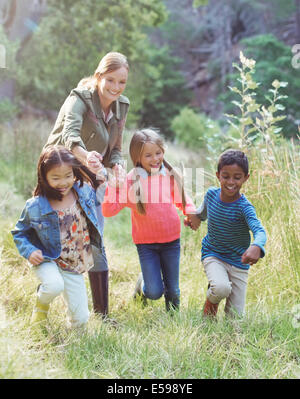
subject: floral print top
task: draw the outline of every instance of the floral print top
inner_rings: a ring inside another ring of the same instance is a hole
[[[78,201],[75,201],[73,205],[69,208],[57,211],[59,220],[61,244],[62,250],[60,256],[56,261],[56,262],[61,269],[78,274],[80,274],[92,268],[94,263],[93,260],[92,251],[86,217]]]

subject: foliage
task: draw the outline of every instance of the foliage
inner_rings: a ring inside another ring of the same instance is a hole
[[[76,86],[82,77],[93,74],[102,56],[109,51],[119,51],[125,54],[128,58],[131,69],[131,75],[126,93],[132,100],[132,115],[140,109],[142,101],[135,102],[136,98],[144,98],[142,80],[149,78],[144,74],[147,61],[145,51],[149,45],[144,29],[147,26],[153,26],[163,21],[165,17],[165,9],[161,0],[155,0],[150,3],[144,0],[125,0],[121,2],[114,0],[109,2],[86,0],[83,8],[81,0],[68,1],[50,0],[48,15],[43,18],[41,24],[28,45],[24,50],[18,81],[22,96],[28,99],[40,107],[53,109],[57,109],[72,88]]]
[[[0,60],[0,83],[4,82],[9,79],[14,78],[16,73],[17,67],[17,55],[19,48],[19,43],[15,41],[10,41],[6,35],[4,31],[2,26],[0,24],[0,44],[4,49],[3,54],[0,54],[5,58]],[[16,115],[18,111],[18,107],[17,103],[12,103],[8,98],[3,96],[0,100],[0,123],[12,120]]]
[[[0,184],[0,202],[7,201],[5,212],[0,207],[0,271],[0,378],[109,379],[183,379],[300,379],[299,359],[300,343],[297,316],[300,301],[299,250],[300,230],[299,209],[300,167],[299,148],[286,141],[280,146],[272,146],[272,152],[266,153],[263,146],[251,147],[249,152],[251,175],[243,189],[247,197],[254,205],[258,215],[268,234],[265,257],[250,269],[247,292],[246,313],[243,319],[227,319],[224,314],[224,301],[219,305],[218,323],[203,319],[201,312],[207,289],[207,280],[202,267],[200,268],[201,249],[199,243],[207,230],[205,222],[197,232],[182,227],[180,276],[181,306],[180,311],[169,314],[164,311],[164,300],[149,301],[147,308],[132,300],[132,294],[140,268],[136,249],[132,242],[130,224],[130,210],[124,210],[118,215],[106,221],[104,238],[110,271],[110,316],[105,322],[92,313],[86,331],[70,331],[66,326],[66,314],[62,296],[51,303],[47,332],[43,333],[29,323],[36,295],[37,280],[33,276],[26,261],[18,255],[10,233],[24,205],[24,200],[12,193],[12,186]],[[186,155],[186,150],[177,145],[171,158],[178,159],[178,153]],[[92,307],[92,300],[87,276],[85,276],[90,310]],[[207,185],[215,184],[215,180],[211,177]]]
[[[282,128],[282,135],[287,138],[297,135],[297,125],[300,118],[299,102],[300,90],[300,77],[297,76],[297,71],[293,68],[291,63],[292,57],[292,53],[290,48],[279,41],[273,35],[262,35],[246,39],[242,41],[246,57],[251,57],[256,60],[255,69],[255,75],[258,82],[261,82],[256,90],[256,103],[263,104],[267,98],[268,101],[269,94],[266,95],[275,80],[289,83],[288,90],[288,97],[280,97],[279,99],[284,99],[285,106],[288,112],[287,117],[284,121],[280,122],[278,126]],[[225,105],[225,110],[229,113],[233,112],[233,107],[229,101],[230,93],[220,96]],[[231,79],[237,79],[239,74],[234,74]],[[282,105],[280,110],[285,110]]]
[[[3,45],[4,50],[5,60],[1,60],[0,69],[1,83],[6,79],[12,78],[15,76],[17,69],[17,57],[18,51],[20,47],[18,41],[10,41],[5,33],[2,25],[0,25],[0,43],[2,47]],[[4,68],[1,66],[5,66]]]
[[[183,144],[188,147],[193,148],[205,148],[208,137],[211,137],[216,134],[220,133],[220,128],[217,123],[213,121],[204,114],[196,113],[192,108],[184,107],[180,112],[172,121],[171,127],[175,134],[176,139]]]
[[[193,7],[197,8],[198,7],[207,5],[209,2],[209,0],[194,0],[193,3]]]
[[[279,88],[287,86],[287,82],[279,82],[277,79],[272,82],[272,88],[268,90],[273,96],[265,96],[271,105],[267,107],[256,102],[256,90],[260,84],[254,81],[252,76],[255,71],[255,60],[247,59],[241,51],[240,55],[241,67],[237,64],[233,64],[240,74],[239,80],[241,88],[233,87],[229,87],[231,91],[238,94],[240,98],[240,102],[234,100],[232,103],[240,109],[240,116],[226,114],[229,122],[240,134],[241,142],[241,146],[246,146],[250,144],[254,141],[261,141],[265,144],[275,140],[277,135],[282,131],[282,128],[278,128],[277,123],[284,119],[286,116],[275,116],[274,114],[286,108],[277,101],[288,97],[278,94]],[[233,119],[237,122],[235,124],[229,119]]]
[[[17,105],[12,103],[9,99],[5,98],[4,99],[0,101],[0,123],[1,123],[12,120],[16,115],[18,111],[18,109]]]
[[[0,180],[8,181],[15,187],[18,192],[26,198],[31,197],[32,193],[37,181],[37,161],[51,129],[51,124],[47,121],[36,119],[29,119],[29,118],[13,122],[11,126],[0,125]]]
[[[180,109],[188,103],[190,99],[190,93],[185,87],[185,80],[181,72],[179,71],[180,59],[170,55],[169,50],[166,46],[159,49],[155,48],[149,49],[149,66],[147,67],[150,72],[148,82],[145,82],[144,89],[147,94],[141,110],[141,117],[139,124],[143,126],[154,126],[160,129],[161,133],[165,136],[169,138],[173,136],[173,132],[171,126],[172,119],[179,113]]]

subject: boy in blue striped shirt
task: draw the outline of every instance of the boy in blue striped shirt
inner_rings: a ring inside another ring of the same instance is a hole
[[[212,187],[208,189],[202,204],[197,210],[195,215],[189,217],[190,226],[195,230],[199,227],[201,221],[208,220],[208,229],[207,234],[202,241],[202,261],[209,283],[206,300],[203,310],[204,316],[216,316],[219,302],[226,297],[225,314],[236,313],[242,315],[244,311],[249,267],[257,262],[265,253],[266,232],[256,215],[255,208],[240,191],[241,187],[249,178],[247,157],[243,152],[235,150],[228,150],[220,156],[216,175],[220,183],[220,188]],[[253,234],[254,240],[251,245],[250,229]]]

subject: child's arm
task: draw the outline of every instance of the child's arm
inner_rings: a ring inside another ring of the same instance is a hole
[[[197,230],[199,227],[201,223],[201,221],[205,221],[207,218],[207,212],[206,199],[206,195],[204,199],[204,200],[199,208],[196,209],[195,213],[188,215],[188,221],[187,219],[188,225],[190,225],[193,230]]]
[[[11,232],[16,246],[21,256],[27,259],[32,263],[30,259],[31,255],[35,252],[40,250],[31,243],[28,237],[29,233],[31,229],[30,222],[28,214],[26,207],[25,207],[22,212],[21,216],[15,227]],[[40,255],[36,259],[40,259]],[[35,255],[34,258],[35,260]]]
[[[108,217],[114,216],[115,215],[119,213],[124,207],[128,206],[128,199],[127,195],[128,179],[125,184],[121,187],[114,187],[108,184],[106,190],[103,203],[102,204],[102,212],[103,216]]]
[[[194,215],[196,211],[196,208],[191,198],[185,193],[185,202],[186,200],[185,209],[184,210],[183,205],[182,199],[183,193],[179,191],[178,187],[174,178],[174,183],[172,195],[173,201],[176,207],[182,211],[185,216],[187,216],[187,218],[185,218],[185,225],[190,225],[189,220],[190,215]]]
[[[253,264],[257,263],[261,256],[261,251],[260,247],[253,245],[251,245],[243,254],[241,259],[242,263],[247,264],[253,265]]]
[[[255,208],[249,204],[244,210],[244,214],[246,222],[249,228],[252,232],[254,237],[254,241],[247,250],[243,253],[242,258],[242,263],[249,264],[251,265],[257,263],[259,259],[265,256],[265,251],[264,247],[267,239],[265,230],[256,215]]]

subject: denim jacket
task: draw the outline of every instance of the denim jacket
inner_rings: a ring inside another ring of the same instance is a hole
[[[22,212],[21,216],[16,225],[14,230],[11,231],[15,243],[20,254],[27,259],[28,259],[32,252],[38,249],[42,251],[44,258],[50,260],[57,259],[61,253],[61,247],[59,221],[57,212],[53,210],[47,198],[42,196],[36,196],[26,201],[26,205]],[[78,195],[78,200],[87,218],[87,222],[90,236],[91,244],[102,250],[103,244],[103,218],[101,206],[98,200],[99,196],[93,188],[86,183],[81,187],[75,182],[73,186]]]

